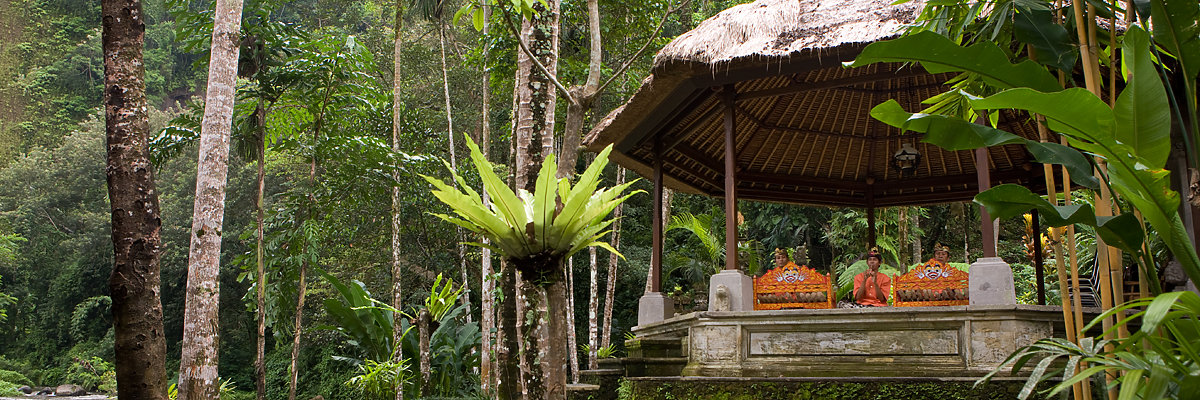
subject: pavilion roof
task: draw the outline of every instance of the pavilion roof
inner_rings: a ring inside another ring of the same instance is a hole
[[[583,141],[593,152],[615,143],[612,160],[645,176],[652,176],[655,141],[661,142],[665,185],[677,190],[719,197],[724,195],[724,91],[731,87],[735,93],[735,138],[738,198],[815,205],[875,207],[970,200],[978,192],[973,151],[952,152],[919,142],[919,135],[888,126],[868,116],[872,106],[895,98],[909,112],[925,108],[920,101],[948,90],[946,83],[953,75],[930,75],[918,66],[881,63],[859,68],[844,68],[841,63],[852,59],[869,43],[897,36],[900,30],[915,19],[923,4],[919,1],[895,5],[886,0],[760,0],[727,9],[673,40],[656,55],[652,72],[632,98],[600,121]],[[989,147],[992,183],[1017,182],[1037,187],[1041,182],[1041,168],[1032,168],[1032,157],[1019,145]],[[913,144],[923,156],[914,174],[904,176],[891,165],[892,155],[905,143]],[[1001,128],[1028,138],[1037,138],[1036,128],[1024,117],[1002,111]]]

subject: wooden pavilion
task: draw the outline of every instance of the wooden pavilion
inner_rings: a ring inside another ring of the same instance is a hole
[[[869,114],[873,106],[893,98],[909,111],[923,109],[921,101],[947,90],[952,74],[929,74],[918,66],[884,62],[860,68],[844,68],[868,43],[897,36],[905,25],[913,22],[923,4],[918,1],[893,6],[887,0],[844,0],[820,2],[808,0],[761,0],[727,9],[669,43],[656,56],[652,73],[629,101],[606,116],[584,139],[593,152],[614,143],[613,161],[654,181],[656,203],[661,201],[661,188],[724,198],[728,222],[737,214],[736,200],[753,200],[800,204],[867,208],[873,243],[874,209],[880,207],[970,201],[977,192],[999,183],[1017,183],[1044,190],[1042,170],[1021,145],[996,146],[978,151],[948,151],[920,142],[920,134],[904,132],[873,119]],[[651,292],[660,291],[662,211],[655,211]],[[1003,112],[998,116],[1002,128],[1029,138],[1037,138],[1036,127],[1024,116]],[[727,269],[736,269],[736,223],[726,223]],[[991,222],[983,224],[986,257],[995,257],[993,228]]]
[[[985,257],[971,267],[971,306],[917,307],[906,310],[812,310],[754,311],[749,278],[737,270],[737,199],[799,204],[867,208],[874,242],[874,208],[964,201],[998,183],[1016,183],[1044,191],[1042,169],[1021,145],[997,146],[975,151],[948,151],[920,142],[920,135],[887,126],[868,115],[873,106],[893,98],[907,110],[922,110],[922,101],[947,90],[951,74],[929,74],[917,65],[875,64],[861,68],[844,68],[869,43],[897,36],[920,12],[922,1],[894,5],[888,0],[759,0],[727,9],[669,43],[657,55],[650,75],[627,103],[608,114],[583,140],[593,152],[613,143],[612,160],[654,181],[653,245],[650,288],[639,304],[638,332],[643,356],[655,359],[648,350],[655,340],[685,355],[680,363],[664,362],[666,374],[725,376],[825,375],[844,376],[865,371],[832,369],[829,359],[843,359],[855,365],[877,359],[870,367],[879,376],[903,375],[976,376],[998,364],[1009,351],[1062,329],[1058,308],[1015,305],[1011,268],[995,255],[995,238],[990,217],[983,217]],[[662,188],[725,198],[727,269],[711,278],[709,305],[717,304],[711,291],[722,285],[729,289],[729,309],[675,316],[669,299],[662,295]],[[1002,128],[1028,138],[1037,138],[1036,127],[1024,116],[1003,112],[997,116]],[[656,362],[637,364],[644,372],[655,369]]]

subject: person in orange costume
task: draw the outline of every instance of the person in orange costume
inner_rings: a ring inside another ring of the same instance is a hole
[[[867,306],[888,306],[887,301],[887,297],[891,289],[891,278],[884,274],[878,272],[882,259],[880,254],[877,249],[873,248],[867,255],[867,261],[868,269],[862,273],[855,276],[853,282],[853,291],[856,304]]]

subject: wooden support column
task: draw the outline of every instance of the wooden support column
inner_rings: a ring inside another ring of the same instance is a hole
[[[650,284],[650,292],[661,292],[661,279],[663,248],[663,230],[664,225],[663,216],[663,159],[661,138],[656,138],[654,144],[653,187],[652,238],[652,246]]]
[[[725,270],[737,270],[737,224],[736,165],[735,142],[734,137],[736,126],[736,93],[733,85],[724,85],[722,92],[722,99],[724,107],[724,139],[725,177],[724,188],[726,227],[726,261]]]
[[[1038,209],[1031,210],[1032,218],[1031,217],[1033,237],[1031,238],[1034,242],[1034,263],[1037,288],[1037,297],[1039,305],[1046,305],[1045,286],[1045,279],[1043,269],[1043,249],[1041,241],[1041,229]]]
[[[985,208],[980,206],[983,257],[997,257],[996,244],[996,234],[992,220],[990,215]],[[987,147],[975,149],[978,189],[980,193],[990,189],[990,178],[989,155]]]
[[[874,199],[874,178],[868,178],[868,183],[866,193],[867,205],[868,203],[867,211],[868,237],[867,250],[874,248],[877,244],[876,217],[875,219],[876,213]]]

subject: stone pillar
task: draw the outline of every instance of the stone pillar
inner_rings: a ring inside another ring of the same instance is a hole
[[[749,311],[754,309],[753,294],[753,279],[745,274],[740,270],[724,270],[710,277],[709,296],[709,311]],[[724,288],[725,294],[718,294],[718,289]]]
[[[665,296],[660,292],[646,292],[639,300],[638,325],[643,326],[652,323],[659,322],[674,316],[674,307],[673,300]]]
[[[999,257],[985,257],[979,259],[969,267],[969,305],[1016,305],[1014,279],[1011,267]]]

